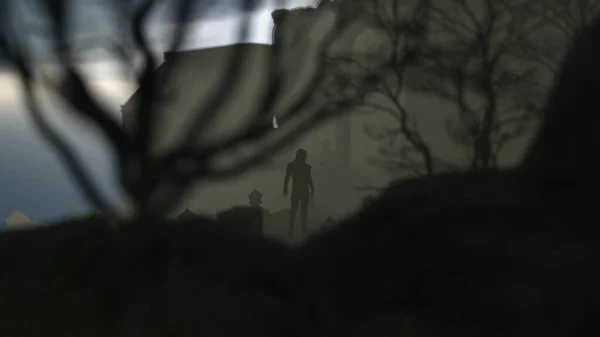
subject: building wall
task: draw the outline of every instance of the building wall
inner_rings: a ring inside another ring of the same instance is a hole
[[[288,207],[289,200],[281,196],[286,163],[292,160],[296,149],[301,147],[308,150],[308,162],[320,173],[315,176],[318,202],[335,214],[339,214],[359,204],[365,193],[356,191],[353,187],[368,185],[382,186],[394,177],[370,164],[369,158],[378,156],[378,143],[363,134],[364,123],[374,123],[381,126],[397,126],[397,121],[384,113],[360,112],[354,110],[353,117],[333,119],[322,123],[283,150],[274,160],[236,177],[206,183],[193,189],[179,207],[179,212],[186,208],[196,212],[209,213],[229,207],[233,204],[247,205],[247,195],[255,188],[264,194],[264,206],[270,210]],[[172,147],[179,140],[198,112],[191,107],[204,105],[214,95],[214,91],[230,64],[233,47],[190,53],[178,63],[172,77],[163,83],[165,98],[157,103],[160,113],[160,128],[156,151],[162,152]],[[227,86],[231,96],[220,110],[217,122],[204,137],[209,140],[222,137],[243,124],[256,109],[260,97],[264,95],[270,66],[267,56],[270,49],[265,46],[249,45],[243,60],[243,68],[237,81]],[[422,136],[431,147],[435,155],[466,167],[467,160],[465,151],[450,140],[444,128],[445,119],[452,118],[455,111],[451,105],[433,97],[415,93],[407,93],[403,99],[409,111],[415,115]],[[285,97],[280,103],[278,112],[285,109],[285,105],[297,98],[303,83],[314,73],[315,65],[300,45],[288,52],[285,60],[288,64],[283,91]],[[379,32],[372,30],[362,30],[361,23],[357,21],[332,47],[331,52],[345,52],[357,55],[368,55],[369,51],[377,50],[384,60],[386,51],[380,48],[387,43]],[[320,169],[325,159],[319,155],[324,140],[332,141],[346,162],[353,167],[354,172],[352,178]],[[529,139],[525,137],[509,146],[500,158],[500,166],[513,165],[520,157]],[[135,103],[124,108],[124,124],[131,125],[127,117]],[[312,32],[318,36],[319,25],[315,25]],[[306,29],[305,25],[297,29]]]

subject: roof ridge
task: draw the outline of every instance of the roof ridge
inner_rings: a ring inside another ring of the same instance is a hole
[[[271,44],[259,43],[241,42],[239,43],[234,43],[223,45],[214,46],[203,48],[198,48],[183,50],[167,51],[163,52],[163,57],[165,58],[170,55],[186,53],[190,53],[204,51],[220,49],[241,45],[254,46],[271,47]]]

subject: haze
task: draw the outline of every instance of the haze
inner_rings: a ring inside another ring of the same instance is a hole
[[[8,69],[4,69],[0,74],[0,150],[3,155],[3,166],[0,172],[0,218],[4,219],[17,209],[33,220],[42,221],[91,210],[50,148],[41,139],[29,121],[21,99],[17,77]],[[323,162],[322,151],[325,141],[334,141],[335,120],[317,128],[267,165],[231,180],[207,184],[192,194],[179,210],[187,208],[200,213],[212,213],[235,204],[247,205],[249,193],[256,188],[263,193],[263,206],[269,209],[288,208],[288,202],[281,194],[286,163],[292,160],[296,149],[302,147],[308,151],[308,163],[317,169]],[[368,123],[386,124],[386,116],[370,114],[352,116],[352,139],[351,144],[353,177],[341,177],[334,172],[316,174],[315,179],[318,200],[332,216],[342,215],[358,204],[367,193],[355,190],[359,186],[383,186],[392,176],[370,164],[366,158],[377,155],[377,144],[363,134],[363,124]],[[181,49],[196,49],[242,42],[270,44],[272,25],[270,15],[273,7],[268,1],[250,13],[238,13],[226,5],[231,2],[214,2],[213,16],[199,17],[188,25],[190,34]],[[59,105],[47,110],[49,118],[75,148],[107,197],[115,203],[120,200],[119,189],[113,174],[113,158],[96,132],[87,125],[64,114],[64,108]],[[119,119],[118,110],[136,88],[128,76],[101,50],[89,50],[86,55],[89,61],[84,65],[92,84]],[[435,152],[444,153],[444,158],[453,158],[459,163],[464,160],[464,154],[445,135],[443,119],[452,110],[437,100],[409,93],[404,98],[407,107],[419,114],[418,122],[424,138],[430,143]],[[171,25],[159,16],[148,29],[154,38],[157,55],[161,55],[164,47],[160,37]],[[242,14],[252,16],[252,33],[248,41],[236,41],[235,28]],[[500,159],[501,165],[510,165],[518,158],[527,139],[512,144]],[[52,58],[42,52],[39,62],[39,69],[51,69]],[[289,1],[287,7],[311,5],[310,1]]]

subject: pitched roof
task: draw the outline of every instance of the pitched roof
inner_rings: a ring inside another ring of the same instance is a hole
[[[155,104],[158,111],[158,123],[163,131],[159,132],[161,137],[159,148],[168,147],[181,137],[181,132],[171,132],[177,130],[185,129],[196,114],[198,109],[215,94],[216,86],[231,65],[231,59],[240,46],[243,55],[236,81],[227,87],[234,99],[228,99],[220,111],[217,125],[211,128],[211,132],[220,132],[223,125],[230,127],[232,123],[242,123],[238,119],[248,116],[260,96],[266,92],[268,62],[271,51],[270,45],[260,44],[245,43],[218,47],[165,53],[164,62],[156,69],[158,97]],[[140,98],[139,88],[121,108],[124,128],[134,126],[132,118],[136,112],[136,103]]]
[[[156,70],[157,82],[161,85],[166,84],[165,71],[165,63],[181,62],[181,66],[187,70],[192,69],[197,70],[190,73],[200,75],[197,77],[190,76],[185,78],[192,81],[200,78],[201,72],[213,69],[214,64],[226,60],[232,56],[235,49],[241,46],[243,52],[252,55],[258,53],[262,55],[271,50],[270,45],[249,43],[236,44],[220,46],[208,48],[197,49],[181,51],[171,51],[163,53],[164,60]],[[139,95],[139,87],[126,102],[122,106],[122,110],[127,110],[131,103],[135,101]]]

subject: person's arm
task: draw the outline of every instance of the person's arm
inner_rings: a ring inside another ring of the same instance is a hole
[[[315,189],[312,177],[312,171],[310,167],[308,169],[308,182],[311,193],[312,196],[313,194],[313,197],[315,193]]]
[[[289,166],[288,164],[286,171],[286,175],[285,175],[283,193],[284,197],[287,196],[288,192],[288,185],[291,174],[290,164]]]

